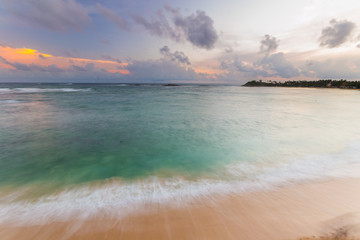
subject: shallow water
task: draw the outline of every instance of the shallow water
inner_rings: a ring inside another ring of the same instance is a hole
[[[213,193],[261,189],[283,184],[332,176],[359,176],[360,130],[358,124],[360,117],[360,91],[332,89],[250,88],[235,86],[193,86],[167,87],[156,85],[19,85],[0,84],[0,220],[8,220],[16,213],[30,216],[33,211],[48,217],[59,216],[64,217],[86,208],[86,216],[105,208],[119,208],[131,205],[135,206],[151,202],[182,201]]]

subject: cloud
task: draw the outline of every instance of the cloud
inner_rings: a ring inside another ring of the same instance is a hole
[[[122,62],[118,59],[108,56],[104,56],[107,60],[101,60],[81,58],[77,57],[77,58],[72,57],[56,56],[40,52],[36,49],[3,47],[0,46],[0,51],[1,55],[0,62],[0,68],[6,69],[11,72],[17,71],[50,72],[61,72],[63,71],[68,73],[97,71],[100,69],[105,69],[109,73],[116,75],[127,74],[128,72],[126,68],[127,63]],[[122,65],[122,68],[117,68]]]
[[[292,78],[300,75],[298,68],[294,67],[292,63],[285,58],[284,52],[270,53],[276,51],[279,42],[276,38],[269,35],[264,35],[264,38],[260,42],[260,48],[261,52],[266,54],[260,59],[256,60],[253,59],[249,61],[243,60],[241,55],[235,54],[227,54],[227,57],[221,61],[221,68],[225,70],[228,74],[233,75],[237,75],[233,72],[238,72],[245,73],[247,78],[264,77],[269,77]]]
[[[267,73],[263,76],[273,77],[271,76],[277,76],[285,78],[290,78],[295,77],[300,75],[299,70],[292,65],[292,63],[285,59],[284,53],[281,52],[270,55],[266,55],[257,65],[262,67],[261,68]]]
[[[125,30],[129,30],[129,24],[126,20],[121,17],[117,15],[111,10],[105,7],[99,3],[97,3],[96,7],[100,14],[104,15],[107,19],[115,23],[120,29]]]
[[[225,75],[229,75],[236,76],[238,72],[239,73],[243,73],[248,78],[253,78],[261,76],[268,76],[269,74],[265,71],[264,71],[260,65],[256,65],[250,62],[243,60],[237,59],[233,59],[235,60],[229,60],[221,61],[221,69],[225,70],[228,73]],[[227,77],[226,77],[224,78],[229,78]]]
[[[229,53],[227,54],[234,52],[234,49],[230,46],[225,48],[225,53]]]
[[[181,13],[181,9],[179,8],[173,8],[170,4],[166,3],[164,5],[164,9],[169,12],[175,15],[179,14]]]
[[[104,81],[118,81],[128,74],[130,72],[126,69],[127,63],[125,62],[120,63],[114,58],[111,60],[101,60],[81,58],[72,58],[61,56],[53,56],[34,49],[3,47],[0,46],[0,67],[1,77],[0,81],[5,81],[5,79],[13,81],[73,81],[90,82],[95,81],[99,82]],[[47,58],[44,61],[41,56]]]
[[[46,60],[49,56],[47,56],[43,54],[38,54],[39,58],[44,59],[42,60]]]
[[[158,60],[136,61],[129,64],[127,68],[130,72],[129,78],[140,81],[164,81],[185,80],[197,80],[198,76],[195,71],[191,68],[187,68],[181,65],[176,62],[163,59]]]
[[[303,75],[320,79],[345,79],[358,80],[360,75],[360,62],[356,55],[353,57],[345,57],[333,59],[329,59],[321,61],[312,60],[307,62],[301,67]]]
[[[106,60],[113,61],[118,63],[122,63],[122,61],[120,59],[114,58],[108,55],[102,55],[101,57]]]
[[[170,52],[170,48],[167,46],[165,46],[160,49],[160,53],[164,55],[168,55]]]
[[[325,47],[332,48],[337,47],[341,45],[346,42],[353,32],[356,26],[355,23],[346,20],[338,21],[336,19],[332,19],[330,22],[330,26],[326,27],[327,28],[322,29],[321,35],[319,39],[320,46]]]
[[[169,38],[177,42],[186,41],[190,42],[193,45],[201,48],[208,49],[213,49],[218,37],[217,33],[213,25],[213,20],[203,11],[198,10],[193,14],[189,16],[183,17],[181,14],[179,9],[174,9],[168,5],[165,5],[166,14],[167,13],[171,14],[167,17],[161,9],[157,11],[155,16],[153,16],[150,21],[139,15],[134,15],[133,20],[138,24],[144,27],[148,31],[152,34],[160,37]]]
[[[160,49],[160,53],[167,59],[171,60],[172,61],[177,61],[179,63],[187,65],[191,65],[189,58],[182,52],[177,51],[173,53],[170,50],[168,46],[164,46],[164,47]]]
[[[64,70],[60,68],[55,64],[44,66],[43,66],[36,64],[33,63],[29,64],[17,63],[19,62],[12,63],[8,61],[4,58],[0,56],[0,60],[4,63],[12,67],[16,70],[23,71],[32,71],[51,72],[64,72]]]
[[[259,67],[257,67],[252,64],[247,63],[247,62],[240,61],[236,61],[235,60],[234,65],[238,71],[242,72],[249,73],[254,76],[266,76],[269,74],[263,70]]]
[[[300,75],[299,71],[290,61],[286,60],[284,53],[280,52],[269,55],[267,53],[264,57],[257,61],[252,62],[250,61],[242,60],[240,56],[236,56],[231,59],[226,59],[221,61],[221,69],[225,70],[229,74],[235,75],[234,72],[240,72],[246,74],[246,77],[250,78],[263,77],[273,77],[290,78],[295,77]]]
[[[0,81],[5,78],[14,81],[18,81],[17,79],[24,81],[68,81],[91,82],[95,81],[100,82],[127,82],[131,81],[136,82],[157,82],[188,81],[192,82],[203,81],[209,82],[214,80],[214,74],[198,73],[190,66],[190,61],[186,55],[179,51],[171,51],[169,47],[165,46],[160,49],[162,56],[158,59],[139,61],[123,62],[111,56],[103,55],[101,60],[97,60],[82,58],[71,58],[60,56],[52,56],[38,51],[34,49],[0,47],[0,71],[2,74]],[[47,57],[45,62],[38,54],[52,57]]]
[[[45,67],[45,71],[48,72],[64,72],[64,71],[63,69],[58,67],[56,64],[51,64],[53,65],[47,65],[49,66]]]
[[[4,57],[0,56],[0,60],[4,63],[16,69],[17,70],[28,71],[31,69],[28,66],[28,65],[20,63],[12,63],[6,60]]]
[[[31,24],[35,25],[55,31],[63,32],[69,29],[73,29],[79,31],[83,29],[87,25],[90,23],[91,19],[88,14],[88,11],[80,4],[73,0],[20,0],[16,1],[10,0],[5,0],[6,6],[11,13],[16,17],[25,21]]]
[[[173,40],[178,42],[182,40],[183,38],[182,32],[181,32],[177,29],[173,27],[164,14],[162,10],[158,10],[155,16],[150,20],[146,20],[143,16],[139,15],[135,15],[133,16],[133,20],[138,24],[144,27],[150,34],[155,35],[161,37],[169,38]]]
[[[174,21],[175,25],[179,27],[183,30],[188,41],[189,41],[194,45],[201,48],[210,49],[214,48],[215,42],[217,41],[218,37],[213,25],[213,20],[203,11],[198,10],[196,13],[191,15],[187,17],[183,17],[179,15],[175,17]]]
[[[95,69],[95,65],[93,63],[89,63],[84,66],[72,65],[71,64],[70,68],[76,71],[81,72],[90,72],[94,70]]]
[[[260,42],[260,52],[264,53],[268,53],[276,51],[276,48],[277,50],[279,40],[278,40],[274,37],[271,36],[267,34],[268,35],[264,35],[264,37]]]
[[[73,58],[78,58],[80,56],[79,52],[75,49],[70,50],[72,51],[65,51],[63,52],[66,57]]]
[[[4,63],[8,65],[11,65],[11,63],[7,61],[4,57],[0,56],[0,60]]]

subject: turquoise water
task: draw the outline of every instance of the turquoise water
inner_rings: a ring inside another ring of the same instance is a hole
[[[4,189],[0,198],[0,215],[5,219],[9,212],[38,210],[46,204],[66,204],[73,198],[80,199],[78,205],[71,203],[69,209],[76,210],[87,204],[94,205],[101,203],[102,207],[120,207],[135,200],[143,202],[166,199],[194,197],[212,192],[238,189],[243,190],[329,176],[344,176],[360,173],[355,170],[360,162],[360,134],[359,121],[360,91],[329,89],[262,88],[248,88],[236,86],[202,86],[194,85],[174,87],[155,85],[56,85],[0,84],[0,190]],[[38,199],[32,199],[32,206],[21,196],[25,189],[42,190]]]

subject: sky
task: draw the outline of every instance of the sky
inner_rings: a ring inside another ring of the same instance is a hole
[[[239,0],[205,1],[175,0],[171,1],[153,0],[0,0],[0,82],[92,82],[161,83],[168,82],[191,83],[219,83],[242,84],[250,80],[303,80],[334,79],[360,80],[360,1],[354,0],[271,0]]]

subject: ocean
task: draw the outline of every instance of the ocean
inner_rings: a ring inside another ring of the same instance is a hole
[[[250,88],[238,86],[188,85],[175,86],[116,84],[4,84],[0,86],[0,222],[19,225],[38,224],[71,219],[86,219],[105,212],[119,218],[147,210],[149,205],[168,205],[179,206],[203,197],[210,198],[214,195],[266,190],[286,185],[321,179],[360,176],[360,109],[360,90],[293,88]]]

